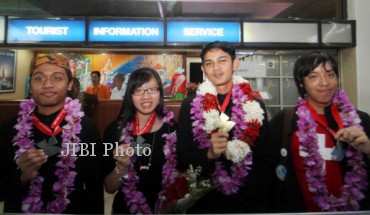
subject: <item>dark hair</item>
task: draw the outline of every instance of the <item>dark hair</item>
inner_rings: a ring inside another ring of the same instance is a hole
[[[101,75],[99,71],[93,71],[90,73],[90,77],[92,74],[96,74],[100,80]]]
[[[80,91],[80,83],[78,78],[74,77],[72,79],[73,82],[72,89],[71,91],[68,91],[67,95],[72,98],[74,99],[78,98]]]
[[[72,72],[69,70],[65,69],[68,79],[68,83],[70,83],[73,79]]]
[[[122,73],[117,73],[114,77],[114,79],[118,79],[122,81],[123,83],[125,80],[125,75]]]
[[[133,103],[132,99],[132,95],[133,91],[141,86],[146,83],[150,81],[150,79],[154,78],[158,84],[160,94],[160,98],[159,103],[155,109],[157,116],[162,117],[164,116],[164,97],[163,86],[160,77],[157,72],[153,69],[149,68],[140,68],[131,73],[128,81],[126,90],[118,119],[123,121],[122,125],[125,126],[129,122],[133,121],[134,117],[136,113],[136,109]]]
[[[299,86],[304,83],[303,82],[304,78],[317,67],[321,64],[330,63],[331,63],[333,69],[337,77],[338,78],[339,78],[337,61],[328,53],[324,51],[312,51],[302,56],[295,62],[293,71],[294,79],[296,85],[300,95],[303,99],[306,93],[304,86]]]
[[[215,49],[220,49],[229,54],[231,58],[232,62],[236,57],[235,50],[235,47],[226,42],[218,41],[213,41],[215,42],[208,43],[202,50],[200,54],[200,57],[202,61],[203,64],[204,60],[204,57],[210,50]]]

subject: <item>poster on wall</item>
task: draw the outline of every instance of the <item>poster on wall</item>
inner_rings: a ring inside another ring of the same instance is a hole
[[[125,75],[124,87],[126,86],[129,79],[130,74],[138,68],[149,67],[157,71],[163,83],[165,96],[171,96],[171,84],[173,81],[173,77],[181,71],[183,71],[183,56],[175,54],[161,55],[142,55],[120,54],[74,54],[62,53],[64,57],[68,58],[72,73],[73,76],[78,78],[80,82],[80,87],[81,91],[84,91],[92,84],[90,74],[93,71],[99,71],[101,75],[100,79],[100,83],[105,85],[112,89],[114,88],[113,79],[117,73],[121,73]],[[44,55],[43,53],[38,55]]]
[[[0,50],[0,93],[5,93],[14,92],[15,90],[15,82],[16,74],[15,69],[16,55],[16,51],[10,50]]]

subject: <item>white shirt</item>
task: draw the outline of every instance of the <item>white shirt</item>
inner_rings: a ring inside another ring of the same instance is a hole
[[[119,91],[117,87],[116,87],[113,89],[111,94],[110,99],[119,99],[123,100],[123,98],[125,94],[126,89],[124,87],[123,85]]]

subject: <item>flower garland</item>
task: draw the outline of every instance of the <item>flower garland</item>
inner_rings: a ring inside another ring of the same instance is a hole
[[[128,169],[128,177],[124,179],[123,184],[121,191],[124,193],[126,204],[129,208],[130,212],[133,214],[141,213],[146,214],[153,214],[153,212],[149,205],[147,204],[146,199],[142,192],[138,191],[136,185],[139,181],[139,178],[134,168],[134,164],[136,161],[136,157],[132,155],[131,159],[131,163]],[[175,182],[178,175],[176,168],[177,163],[176,156],[176,132],[166,134],[162,136],[166,140],[166,144],[164,145],[163,150],[166,159],[166,163],[162,166],[162,191],[159,192],[158,196],[161,197],[165,191],[165,187]],[[120,140],[121,143],[128,143],[132,142],[133,138],[131,135],[133,128],[132,123],[127,123],[125,129],[123,129],[122,134]],[[165,115],[161,120],[163,123],[167,123],[172,124],[171,120],[175,117],[174,116],[173,112],[164,109]]]
[[[226,195],[230,195],[236,193],[243,184],[247,176],[252,164],[252,152],[249,147],[249,145],[253,146],[255,141],[259,135],[259,129],[264,118],[264,112],[258,102],[254,101],[249,83],[239,76],[233,76],[233,86],[231,99],[233,103],[231,121],[236,122],[233,132],[233,136],[234,140],[228,142],[228,150],[231,149],[228,157],[233,157],[233,163],[231,167],[231,177],[220,162],[216,162],[215,171],[212,175],[212,179],[215,184],[219,184],[222,192]],[[191,112],[193,121],[193,132],[195,140],[199,142],[199,149],[207,148],[211,146],[210,137],[211,133],[218,128],[214,127],[220,119],[220,114],[216,105],[217,94],[216,89],[210,81],[204,81],[196,92],[196,96],[191,104],[192,105]]]
[[[365,164],[362,153],[348,144],[348,148],[345,154],[347,158],[347,165],[353,169],[346,173],[344,179],[344,184],[341,188],[342,195],[339,198],[329,194],[325,182],[325,174],[323,171],[324,160],[320,155],[318,151],[318,142],[316,132],[317,124],[314,120],[305,104],[306,100],[300,98],[298,102],[298,107],[297,114],[299,118],[298,123],[298,130],[297,135],[302,146],[302,150],[307,152],[308,156],[304,157],[303,160],[306,170],[306,174],[309,191],[312,193],[315,204],[319,206],[322,211],[344,211],[353,210],[355,211],[360,209],[359,201],[364,198],[363,192],[366,188],[368,184],[367,179],[367,174],[365,168]],[[356,126],[362,128],[359,123],[361,122],[355,109],[350,102],[344,91],[340,91],[333,97],[333,104],[336,105],[339,111],[345,127]]]
[[[70,170],[74,168],[77,157],[68,155],[69,156],[61,156],[59,161],[56,164],[55,174],[58,179],[53,185],[53,190],[56,198],[48,203],[47,202],[46,209],[41,199],[42,185],[44,179],[40,174],[30,181],[30,187],[27,195],[22,202],[22,211],[29,213],[62,213],[70,202],[68,196],[72,191],[75,178],[77,174],[75,171]],[[14,145],[20,147],[16,152],[15,159],[17,164],[21,155],[28,150],[35,148],[35,142],[29,138],[32,136],[32,113],[38,104],[32,99],[20,103],[20,110],[18,114],[18,122],[15,126],[15,129],[18,130],[17,135],[13,138]],[[81,141],[77,135],[81,130],[81,118],[84,114],[80,111],[81,106],[78,100],[73,100],[70,98],[66,98],[64,108],[66,111],[66,116],[64,120],[68,123],[62,127],[62,142],[61,146],[63,155],[67,153],[67,143],[73,143],[77,144]],[[79,150],[78,144],[75,148],[77,153]]]

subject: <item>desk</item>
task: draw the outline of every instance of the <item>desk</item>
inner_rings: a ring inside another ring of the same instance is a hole
[[[92,110],[91,117],[97,124],[101,135],[103,135],[103,133],[108,124],[114,120],[118,115],[122,104],[122,100],[100,100],[96,105],[94,109]],[[17,116],[19,109],[19,104],[24,100],[0,100],[0,123],[1,123],[8,119],[12,117]],[[176,121],[178,120],[178,116],[180,107],[183,100],[173,100],[167,99],[164,101],[165,107],[174,112]]]

